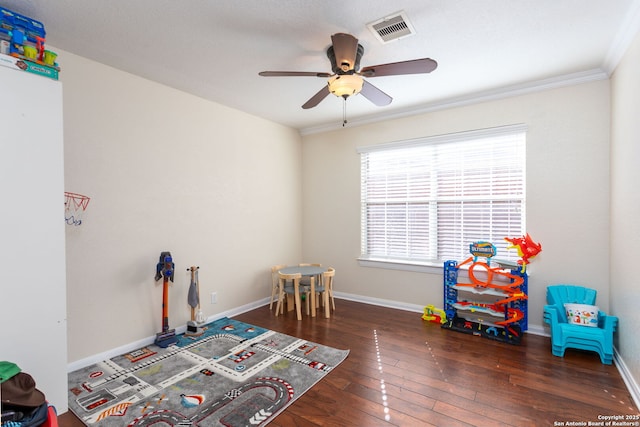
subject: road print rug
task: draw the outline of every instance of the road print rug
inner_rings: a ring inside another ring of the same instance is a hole
[[[164,348],[152,345],[86,367],[69,374],[69,407],[87,426],[106,427],[143,426],[264,426],[347,358],[350,350],[339,350],[227,318],[222,318],[205,326],[203,335],[196,337],[178,336],[177,344]]]

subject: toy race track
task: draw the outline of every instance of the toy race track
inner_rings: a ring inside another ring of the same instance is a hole
[[[455,261],[445,261],[444,286],[446,322],[442,323],[442,328],[458,331],[512,344],[517,344],[521,342],[522,334],[527,328],[527,274],[519,266],[511,270],[505,269],[501,266],[493,267],[489,263],[493,252],[483,256],[487,261],[477,261],[477,252],[471,257],[459,264]],[[468,273],[469,283],[459,282],[458,275],[461,266],[469,264]],[[482,281],[476,275],[475,269],[481,270],[485,277]],[[461,293],[467,299],[461,299]]]

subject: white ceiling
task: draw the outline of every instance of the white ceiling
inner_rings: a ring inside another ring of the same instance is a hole
[[[440,66],[430,74],[370,78],[370,82],[393,97],[393,103],[384,107],[376,107],[361,95],[346,101],[348,119],[351,124],[392,115],[399,115],[470,97],[576,76],[610,73],[639,27],[640,0],[349,0],[90,0],[0,0],[0,5],[43,22],[47,32],[47,44],[201,97],[307,132],[342,126],[343,100],[330,95],[316,108],[304,110],[300,106],[325,85],[325,79],[313,77],[259,77],[258,72],[265,70],[332,72],[326,53],[331,34],[344,31],[357,37],[365,49],[360,67],[427,57],[435,59]],[[365,25],[399,11],[405,11],[417,34],[386,44],[379,42]],[[64,74],[64,56],[58,60]]]

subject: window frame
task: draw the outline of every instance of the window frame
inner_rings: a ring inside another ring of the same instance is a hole
[[[526,135],[528,128],[524,123],[504,126],[496,127],[411,139],[359,147],[355,149],[362,159],[362,154],[382,151],[425,146],[429,145],[453,143],[475,140],[492,137],[499,137],[518,134],[524,134],[524,158],[522,176],[522,193],[521,198],[522,214],[521,221],[522,235],[526,227]],[[365,254],[367,242],[365,236],[367,232],[364,203],[364,193],[363,181],[361,181],[361,196],[360,200],[361,206],[361,246],[358,261],[360,266],[398,270],[433,273],[441,273],[443,265],[441,261],[408,259],[389,259]],[[501,254],[497,258],[513,258],[515,254]],[[363,173],[361,165],[361,180]]]

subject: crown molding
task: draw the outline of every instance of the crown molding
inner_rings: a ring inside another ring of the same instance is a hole
[[[603,62],[602,67],[609,75],[611,75],[621,60],[624,54],[640,30],[640,0],[636,0],[631,5],[610,48]]]
[[[599,68],[520,84],[507,86],[496,89],[474,93],[460,97],[453,98],[407,109],[399,110],[389,113],[377,114],[349,120],[349,128],[389,120],[408,117],[421,114],[465,106],[517,96],[601,80],[609,79],[609,75],[605,70]],[[302,128],[299,133],[303,136],[341,129],[343,126],[334,123],[312,127]]]

